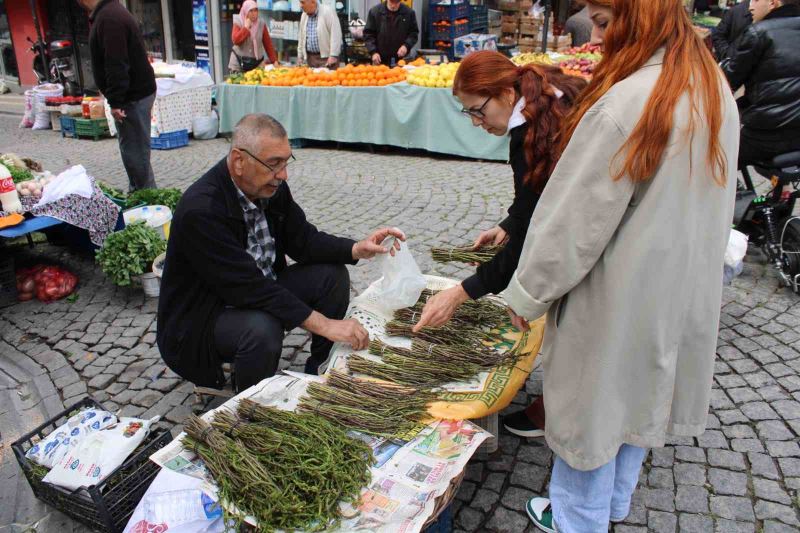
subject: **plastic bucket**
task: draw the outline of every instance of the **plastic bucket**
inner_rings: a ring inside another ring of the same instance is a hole
[[[145,221],[148,226],[157,230],[165,240],[168,239],[172,214],[171,210],[165,206],[142,206],[123,212],[123,217],[126,225],[139,221]]]
[[[157,274],[150,272],[141,275],[141,281],[144,292],[147,297],[158,297],[160,293],[160,278]]]

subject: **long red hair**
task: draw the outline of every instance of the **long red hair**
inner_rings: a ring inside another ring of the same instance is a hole
[[[664,156],[673,126],[675,109],[682,96],[688,92],[692,110],[689,137],[693,136],[699,121],[708,131],[707,163],[714,179],[719,185],[724,185],[726,177],[726,159],[718,139],[722,123],[722,75],[712,55],[696,33],[681,0],[586,0],[591,5],[612,8],[613,18],[604,35],[604,57],[595,70],[593,78],[586,90],[582,92],[571,112],[564,122],[564,133],[561,139],[561,149],[565,147],[585,113],[615,84],[636,72],[661,48],[665,46],[665,54],[660,77],[639,121],[617,156],[624,157],[624,162],[614,180],[626,175],[635,181],[645,181],[654,175]]]
[[[524,180],[525,185],[538,192],[542,191],[558,160],[562,123],[578,94],[587,84],[583,79],[566,75],[557,67],[533,64],[518,67],[501,53],[490,51],[479,51],[468,55],[462,62],[456,74],[453,85],[453,94],[457,96],[466,93],[486,97],[498,97],[510,88],[525,99],[526,104],[522,112],[529,126],[524,142],[525,155],[529,170]],[[559,90],[564,94],[559,98],[555,89]]]

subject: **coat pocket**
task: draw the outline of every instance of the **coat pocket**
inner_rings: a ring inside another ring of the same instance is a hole
[[[564,310],[565,310],[569,294],[566,294],[559,299],[557,308],[556,313],[555,325],[558,329]]]

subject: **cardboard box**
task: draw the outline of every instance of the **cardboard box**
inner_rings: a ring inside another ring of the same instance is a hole
[[[486,50],[497,51],[497,36],[490,34],[481,34],[473,33],[455,39],[455,49],[454,53],[456,57],[463,57],[475,51]]]
[[[499,0],[498,5],[498,9],[502,11],[511,11],[515,12],[519,11],[519,3],[515,0]]]
[[[516,33],[518,30],[518,25],[515,23],[503,23],[501,26],[501,31],[504,33]]]

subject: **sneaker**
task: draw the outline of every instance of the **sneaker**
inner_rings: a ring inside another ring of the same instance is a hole
[[[546,533],[558,533],[553,521],[552,510],[549,498],[536,497],[529,500],[526,505],[526,512],[531,520],[538,529]]]
[[[524,410],[507,415],[503,420],[503,427],[512,434],[522,437],[542,437],[545,433],[544,429],[538,427],[529,419]]]

